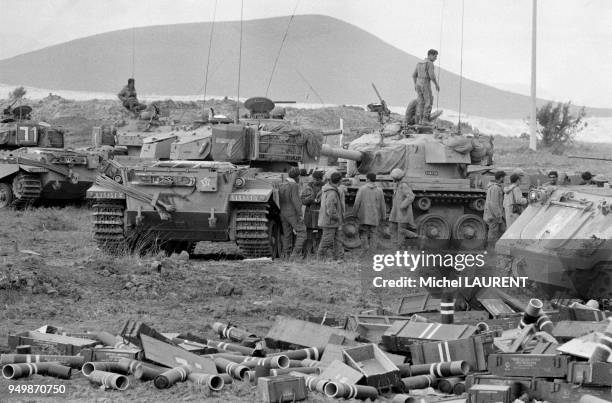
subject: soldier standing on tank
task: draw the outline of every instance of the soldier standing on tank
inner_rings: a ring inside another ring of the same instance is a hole
[[[406,238],[415,238],[419,236],[416,233],[416,227],[413,214],[412,206],[415,196],[409,184],[404,178],[405,174],[403,170],[396,168],[391,171],[390,175],[397,183],[393,198],[392,207],[389,218],[390,222],[394,223],[396,230],[398,246],[401,246]]]
[[[317,254],[319,259],[324,259],[329,249],[333,250],[334,259],[339,260],[343,260],[344,256],[344,246],[341,239],[340,233],[344,218],[344,207],[343,196],[338,188],[341,180],[342,176],[339,172],[335,172],[330,175],[329,182],[324,185],[322,189],[321,200],[321,208],[319,212],[318,226],[322,228],[322,234],[320,243]]]
[[[302,204],[300,198],[299,183],[300,169],[293,167],[289,172],[287,180],[279,188],[279,196],[280,212],[283,235],[283,257],[297,258],[302,256],[303,248],[306,238],[306,229],[302,217]],[[295,243],[292,247],[293,235],[295,231]]]
[[[504,195],[502,186],[507,173],[503,171],[497,171],[494,176],[495,180],[489,183],[487,189],[483,219],[487,225],[487,248],[492,248],[494,245],[504,232],[504,209],[503,205]]]
[[[118,97],[121,101],[124,107],[132,112],[137,113],[145,109],[147,106],[138,102],[137,95],[135,88],[135,81],[132,77],[128,79],[128,84],[118,93]]]
[[[322,171],[315,171],[312,175],[313,180],[304,187],[300,196],[302,203],[305,207],[304,212],[304,223],[307,229],[306,252],[315,252],[314,248],[318,245],[320,238],[320,232],[318,226],[318,219],[320,207],[320,201],[322,188],[324,184],[323,180],[324,172]]]
[[[353,207],[353,213],[358,219],[360,224],[359,231],[363,250],[368,251],[372,248],[378,248],[377,231],[380,223],[386,219],[386,206],[382,189],[376,183],[376,174],[369,172],[366,176],[367,181],[365,185],[360,187],[357,193]]]
[[[432,106],[433,104],[433,96],[431,88],[431,82],[433,82],[436,88],[436,92],[440,92],[440,88],[435,75],[434,67],[434,63],[437,58],[438,51],[434,49],[430,49],[427,54],[427,57],[422,61],[418,62],[412,76],[417,94],[416,119],[418,125],[430,120]]]

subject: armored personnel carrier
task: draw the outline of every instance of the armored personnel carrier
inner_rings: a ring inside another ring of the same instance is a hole
[[[11,207],[25,207],[40,199],[47,200],[76,200],[84,198],[88,187],[92,186],[100,160],[99,153],[75,151],[64,148],[64,134],[61,129],[42,122],[30,121],[31,107],[23,105],[4,113],[0,129],[0,209]]]
[[[265,98],[253,98],[245,103],[250,109],[250,117],[237,124],[211,125],[209,147],[203,143],[197,149],[202,150],[197,159],[160,161],[144,160],[139,164],[119,168],[117,177],[100,176],[94,186],[88,190],[88,198],[93,200],[94,237],[101,248],[108,251],[146,249],[153,245],[169,252],[193,249],[197,241],[235,241],[245,257],[279,256],[280,250],[281,229],[279,221],[278,187],[287,179],[287,172],[301,161],[318,159],[323,135],[321,131],[297,129],[281,119],[269,119],[275,103]],[[185,159],[185,155],[176,151],[175,156]]]
[[[565,291],[574,297],[590,299],[612,299],[612,189],[606,177],[597,176],[596,184],[540,187],[531,190],[528,199],[528,206],[497,243],[495,250],[499,257],[501,266],[510,270],[514,276],[526,276],[530,280],[539,284],[542,291],[552,294],[556,291]]]
[[[377,180],[383,188],[388,209],[391,210],[392,196],[396,185],[389,174],[395,168],[400,168],[406,173],[404,178],[411,186],[416,197],[413,203],[413,210],[418,233],[425,241],[425,247],[440,248],[477,249],[483,247],[487,229],[482,218],[487,186],[492,177],[486,174],[492,164],[493,150],[492,139],[487,136],[470,137],[445,133],[404,133],[400,124],[388,123],[379,132],[368,134],[358,138],[348,145],[348,149],[334,148],[323,145],[322,155],[348,159],[346,184],[347,188],[346,201],[349,208],[353,203],[358,189],[365,183],[365,175],[369,172],[377,173]],[[356,222],[349,219],[342,229],[348,235],[356,233]]]

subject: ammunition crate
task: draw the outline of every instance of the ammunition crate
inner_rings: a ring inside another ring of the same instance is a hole
[[[275,377],[260,377],[257,382],[258,396],[260,401],[271,403],[291,402],[296,401],[305,400],[307,396],[307,391],[304,378],[287,375],[280,375]]]
[[[511,386],[505,385],[476,384],[469,389],[467,403],[511,403],[516,396],[512,394]]]
[[[458,340],[451,340],[443,342],[434,342],[415,344],[410,345],[409,350],[411,354],[413,364],[425,364],[449,361],[465,361],[469,364],[472,371],[483,371],[487,369],[487,357],[494,351],[493,342],[496,333],[489,332],[467,338]]]
[[[477,330],[476,326],[433,323],[427,323],[403,321],[396,321],[386,330],[382,336],[382,341],[384,345],[389,351],[396,352],[405,352],[409,351],[412,344],[430,340],[435,341],[448,341],[466,338],[475,334]]]
[[[142,351],[138,349],[125,349],[103,348],[85,348],[80,351],[79,355],[83,356],[86,362],[102,361],[113,362],[118,361],[123,358],[138,360],[142,359]]]
[[[596,362],[591,363],[589,362],[570,362],[568,370],[567,381],[571,383],[583,385],[589,385],[612,386],[612,363]]]
[[[15,350],[18,345],[31,345],[31,354],[38,354],[77,355],[83,348],[92,347],[101,343],[95,340],[66,336],[49,333],[42,333],[34,331],[28,331],[21,333],[12,335],[8,335],[8,345],[11,350]]]
[[[492,374],[500,376],[524,376],[558,378],[566,378],[568,371],[568,364],[571,358],[565,355],[547,354],[491,354],[488,358],[488,369]]]
[[[507,377],[491,375],[477,374],[471,374],[466,377],[466,389],[469,390],[474,385],[482,384],[491,385],[507,385],[511,387],[513,396],[519,396],[524,393],[528,393],[535,388],[535,380],[530,377]]]
[[[605,400],[612,400],[612,392],[610,388],[590,387],[578,387],[574,384],[558,382],[552,382],[540,380],[536,380],[536,387],[531,397],[541,400],[545,400],[556,403],[574,403],[579,402],[582,396],[587,394],[598,397]]]

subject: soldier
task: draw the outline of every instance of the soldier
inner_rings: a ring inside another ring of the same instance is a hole
[[[495,173],[495,180],[489,183],[487,189],[483,219],[487,225],[488,229],[487,236],[487,248],[493,247],[496,241],[500,238],[504,231],[504,211],[503,204],[504,196],[502,187],[506,174],[504,171],[499,171]]]
[[[353,213],[359,220],[360,225],[359,230],[362,246],[364,251],[368,251],[372,247],[377,248],[377,241],[376,232],[381,221],[386,220],[386,206],[382,189],[376,185],[376,174],[369,172],[366,176],[367,180],[366,184],[359,189],[356,196],[353,208]]]
[[[580,185],[590,185],[594,184],[593,177],[593,175],[588,171],[586,171],[582,173],[581,176],[582,181],[581,181]]]
[[[558,175],[557,171],[550,171],[548,174],[549,181],[545,183],[544,182],[544,186],[557,186],[558,184]]]
[[[329,249],[333,250],[334,259],[339,260],[343,260],[344,256],[344,247],[340,235],[341,227],[343,223],[344,215],[344,204],[342,200],[342,196],[338,188],[341,180],[342,176],[339,172],[335,172],[330,175],[329,183],[325,184],[322,189],[321,200],[321,208],[319,213],[318,224],[322,229],[322,235],[317,254],[319,259],[323,259],[326,255]]]
[[[300,196],[302,203],[305,207],[304,216],[304,223],[307,229],[306,251],[310,251],[317,245],[320,238],[320,233],[317,229],[319,224],[317,224],[320,206],[321,191],[323,186],[323,181],[324,171],[315,171],[312,175],[313,180],[305,186]]]
[[[283,256],[292,258],[301,257],[306,237],[306,229],[302,217],[302,205],[299,194],[299,186],[297,182],[299,179],[300,169],[293,167],[289,172],[287,181],[282,184],[279,189],[279,196],[280,212],[283,235]],[[293,233],[295,232],[295,243],[292,248]]]
[[[128,84],[118,93],[118,97],[121,101],[124,107],[132,112],[137,113],[145,109],[147,106],[138,102],[137,95],[135,88],[135,81],[132,77],[128,79]]]
[[[405,174],[403,170],[396,168],[391,171],[390,176],[398,183],[394,193],[392,207],[390,214],[389,221],[396,224],[397,241],[400,247],[406,238],[417,238],[416,229],[412,208],[412,203],[415,198],[414,194],[407,181],[403,180]]]
[[[435,83],[436,91],[441,91],[435,75],[434,68],[434,63],[437,58],[438,50],[430,49],[427,54],[427,58],[417,64],[412,76],[417,94],[416,123],[420,124],[430,120],[430,116],[433,103],[433,95],[431,89],[431,82]]]
[[[521,176],[517,173],[513,173],[510,177],[511,184],[504,188],[504,203],[503,201],[506,219],[506,227],[509,228],[522,212],[523,208],[527,203],[527,201],[523,196],[520,187]]]

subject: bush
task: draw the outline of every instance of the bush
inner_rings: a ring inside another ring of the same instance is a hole
[[[545,147],[553,148],[553,152],[562,153],[566,146],[572,144],[576,134],[585,128],[588,124],[583,120],[586,115],[584,107],[579,110],[576,115],[571,113],[571,102],[563,103],[556,103],[550,102],[538,109],[536,116],[538,124],[538,130],[541,140],[541,144]]]

